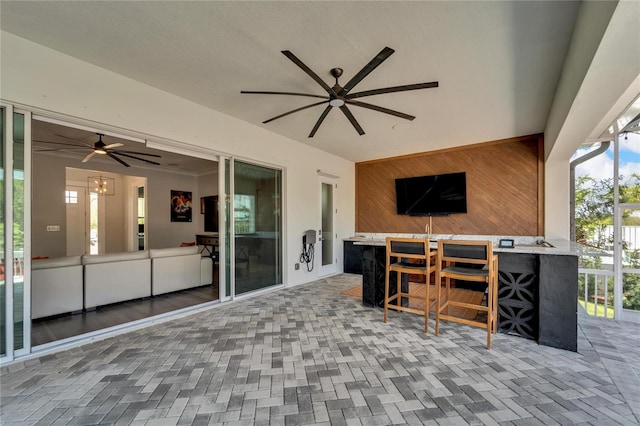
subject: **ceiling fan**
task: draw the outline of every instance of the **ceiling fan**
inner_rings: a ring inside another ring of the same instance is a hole
[[[95,133],[99,136],[99,140],[92,145],[83,142],[63,135],[57,134],[55,135],[57,136],[72,140],[83,145],[81,148],[74,144],[68,144],[60,142],[44,141],[39,141],[35,140],[34,142],[45,143],[49,143],[61,145],[69,145],[69,148],[48,149],[40,150],[38,151],[58,151],[81,150],[91,149],[91,152],[84,157],[82,163],[87,162],[96,155],[105,155],[115,160],[126,167],[131,167],[130,165],[119,157],[122,156],[134,159],[155,165],[160,165],[160,163],[143,158],[137,156],[144,156],[161,158],[160,155],[139,152],[119,150],[114,149],[125,145],[121,143],[105,144],[102,139],[105,134]]]
[[[297,112],[319,105],[328,104],[315,124],[308,137],[313,137],[331,109],[335,107],[339,108],[360,135],[366,134],[349,109],[348,104],[388,114],[412,121],[414,116],[386,108],[356,100],[358,98],[382,94],[438,87],[438,82],[431,82],[389,87],[352,93],[349,92],[361,81],[396,51],[386,46],[377,55],[343,86],[338,83],[338,79],[343,73],[342,68],[332,68],[329,73],[335,78],[335,84],[332,88],[291,52],[287,50],[281,52],[306,73],[326,91],[328,95],[319,95],[303,93],[271,91],[241,91],[242,94],[263,94],[299,96],[321,98],[323,101],[310,104],[284,113],[264,121],[264,124]]]

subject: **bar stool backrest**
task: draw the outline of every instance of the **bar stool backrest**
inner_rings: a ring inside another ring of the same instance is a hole
[[[390,247],[392,253],[399,254],[406,254],[410,255],[412,254],[424,256],[425,254],[425,249],[426,245],[425,241],[400,241],[393,239],[389,239]]]
[[[439,243],[439,251],[441,254],[441,260],[447,262],[461,262],[475,264],[481,264],[486,265],[492,257],[492,243],[485,241],[441,240]]]

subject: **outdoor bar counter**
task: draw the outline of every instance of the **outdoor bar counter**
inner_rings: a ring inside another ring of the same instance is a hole
[[[490,240],[494,242],[494,252],[499,257],[499,316],[498,327],[501,332],[536,340],[539,344],[577,352],[577,303],[578,281],[578,257],[583,251],[583,246],[564,240],[545,240],[541,237],[525,237],[466,235],[429,235],[432,249],[437,248],[437,239],[480,240]],[[344,240],[344,272],[363,274],[363,305],[370,307],[383,307],[386,254],[385,234],[362,234]],[[500,248],[497,243],[501,239],[512,239],[516,242],[514,248]],[[426,235],[389,234],[387,235],[425,239]],[[404,290],[408,285],[406,281],[401,284]]]

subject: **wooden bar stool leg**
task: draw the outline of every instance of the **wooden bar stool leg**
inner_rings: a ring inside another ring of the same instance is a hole
[[[388,264],[385,273],[385,284],[384,305],[384,321],[382,322],[386,323],[388,318],[388,309],[389,287],[389,269]]]
[[[490,276],[488,280],[487,299],[487,322],[486,326],[487,334],[487,349],[490,349],[491,341],[491,336],[493,329],[492,319],[493,315],[493,277]]]
[[[426,285],[425,306],[425,319],[424,332],[428,334],[428,322],[429,318],[430,302],[430,286],[429,277],[427,274],[426,281]]]
[[[396,275],[396,292],[395,296],[396,298],[395,302],[397,306],[401,306],[401,299],[402,301],[401,294],[401,288],[402,274],[399,270]]]
[[[446,300],[445,305],[446,309],[445,313],[447,317],[450,315],[449,307],[449,303],[451,299],[450,294],[450,289],[451,281],[449,277],[445,278],[446,288]],[[444,320],[447,322],[448,324],[448,320]]]
[[[438,269],[436,273],[436,282],[435,284],[436,288],[435,317],[435,335],[438,336],[439,332],[440,309],[441,291],[441,277]]]

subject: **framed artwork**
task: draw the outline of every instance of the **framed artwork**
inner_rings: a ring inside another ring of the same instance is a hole
[[[183,191],[171,190],[171,222],[192,222],[192,192]]]

